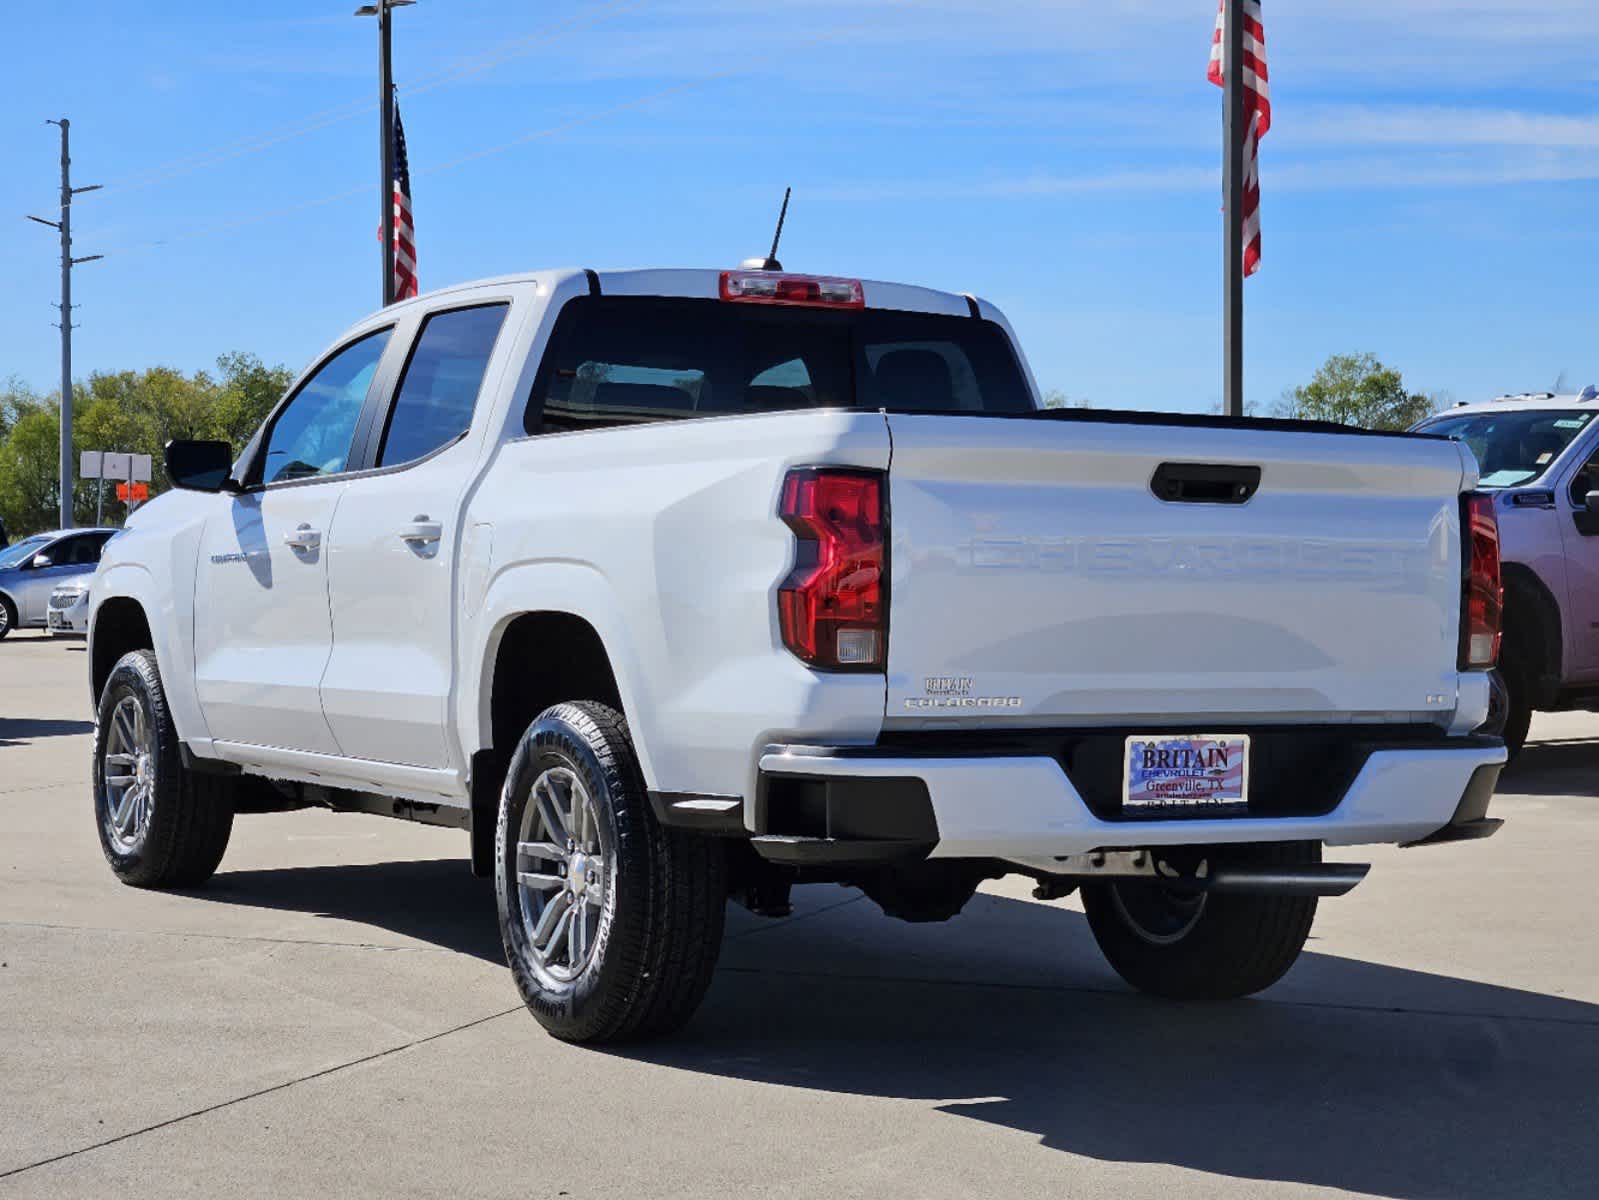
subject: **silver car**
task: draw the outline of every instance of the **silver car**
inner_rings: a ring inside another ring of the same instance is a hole
[[[95,571],[104,545],[119,530],[107,528],[58,530],[34,535],[22,539],[0,552],[0,639],[14,628],[45,627],[51,595],[68,584],[81,584],[86,588]]]

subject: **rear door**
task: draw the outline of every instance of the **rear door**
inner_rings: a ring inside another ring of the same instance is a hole
[[[477,443],[467,437],[509,306],[502,302],[434,312],[425,317],[388,409],[373,426],[367,470],[352,480],[342,498],[328,543],[332,648],[320,689],[321,707],[344,756],[437,769],[449,766],[446,714],[453,670],[453,590],[461,531],[459,521],[462,497],[478,461]]]
[[[955,722],[1026,725],[1411,719],[1454,706],[1461,577],[1459,506],[1462,460],[1448,441],[1133,421],[891,415],[891,583],[887,718],[910,726]]]
[[[1567,596],[1563,598],[1562,608],[1567,612],[1566,649],[1570,664],[1567,675],[1571,682],[1590,682],[1599,677],[1599,515],[1587,513],[1585,501],[1587,493],[1599,489],[1599,439],[1591,438],[1579,456],[1582,465],[1556,497],[1566,561]]]

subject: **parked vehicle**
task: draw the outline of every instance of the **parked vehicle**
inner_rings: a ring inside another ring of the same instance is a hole
[[[1599,709],[1599,419],[1599,388],[1591,387],[1576,395],[1528,394],[1455,407],[1419,425],[1420,431],[1459,439],[1471,448],[1481,466],[1480,488],[1492,496],[1501,538],[1506,606],[1500,672],[1505,689],[1504,737],[1513,755],[1525,742],[1533,711]]]
[[[93,528],[36,534],[20,540],[0,553],[0,639],[15,628],[46,627],[49,602],[54,590],[68,583],[86,581],[93,575],[104,545],[117,529]]]
[[[712,977],[729,896],[764,915],[787,914],[792,884],[831,880],[861,887],[890,914],[916,922],[953,917],[986,879],[1020,871],[1053,897],[1080,886],[1091,927],[1116,970],[1137,987],[1167,996],[1214,1000],[1264,989],[1289,969],[1307,938],[1319,896],[1348,892],[1367,868],[1321,862],[1323,845],[1438,843],[1492,834],[1487,804],[1505,755],[1487,720],[1500,600],[1495,527],[1470,455],[1447,439],[1290,422],[1041,408],[1005,317],[984,301],[901,285],[754,271],[551,271],[463,286],[384,309],[341,336],[295,384],[236,464],[223,443],[172,443],[166,473],[180,489],[143,507],[109,549],[91,590],[90,672],[96,711],[95,818],[111,869],[136,886],[193,886],[214,872],[237,814],[315,804],[464,828],[476,872],[494,875],[507,960],[529,1009],[557,1037],[586,1042],[664,1033],[689,1018]]]
[[[51,594],[48,604],[46,626],[53,636],[80,638],[86,636],[88,628],[89,600],[90,589],[88,579],[61,584]]]

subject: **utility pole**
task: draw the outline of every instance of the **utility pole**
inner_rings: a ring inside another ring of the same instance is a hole
[[[75,265],[104,257],[96,254],[77,258],[72,257],[70,223],[72,196],[99,189],[100,184],[72,189],[70,180],[69,120],[64,118],[45,122],[59,126],[61,142],[60,222],[53,222],[31,215],[27,219],[58,229],[60,238],[61,276],[60,320],[62,377],[61,384],[59,474],[60,524],[62,528],[73,528],[72,395],[72,335],[71,269]]]
[[[386,307],[394,302],[394,112],[392,70],[392,36],[391,13],[394,8],[415,4],[415,0],[377,0],[355,9],[356,16],[377,16],[379,44],[380,136],[380,226],[382,283],[381,288],[382,305]]]
[[[1224,222],[1224,413],[1234,417],[1243,417],[1244,217],[1243,210],[1244,176],[1245,89],[1243,80],[1244,28],[1242,0],[1225,0],[1223,66],[1225,83],[1224,100],[1224,141],[1225,145],[1223,202]]]

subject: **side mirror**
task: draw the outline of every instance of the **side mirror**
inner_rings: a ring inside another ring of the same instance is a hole
[[[212,493],[238,490],[231,479],[232,455],[231,446],[226,441],[203,440],[175,440],[168,443],[165,449],[165,466],[167,475],[172,484],[178,488]]]
[[[48,568],[54,565],[54,561],[48,554],[40,553],[33,556],[29,565],[31,569],[43,569]]]
[[[1587,512],[1591,514],[1599,514],[1599,490],[1594,490],[1586,493],[1584,506]]]

